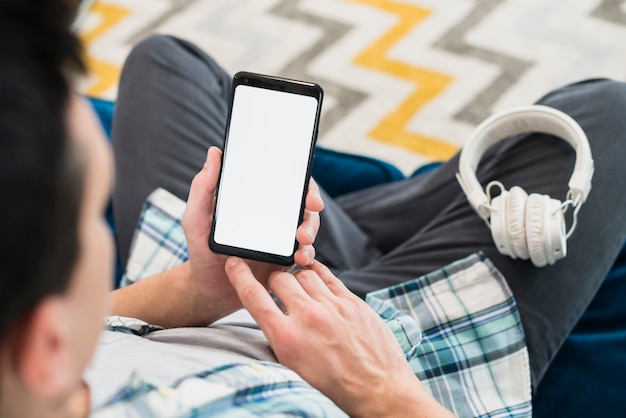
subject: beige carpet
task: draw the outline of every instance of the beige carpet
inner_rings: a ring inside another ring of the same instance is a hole
[[[230,72],[248,70],[319,82],[326,92],[319,143],[330,148],[373,156],[392,162],[408,173],[425,162],[448,158],[467,138],[474,126],[494,111],[533,102],[550,89],[587,77],[610,77],[626,81],[626,2],[619,0],[419,0],[408,1],[373,0],[96,0],[81,23],[80,32],[87,46],[90,77],[81,83],[80,90],[95,97],[115,99],[120,66],[134,44],[151,33],[170,33],[192,40],[211,54]]]

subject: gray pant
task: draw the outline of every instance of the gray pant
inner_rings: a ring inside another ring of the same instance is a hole
[[[580,212],[578,228],[568,242],[568,256],[553,266],[539,269],[527,261],[513,260],[498,253],[487,228],[470,207],[454,176],[458,166],[458,155],[430,174],[345,195],[334,200],[326,196],[321,228],[316,243],[318,258],[330,266],[347,285],[359,295],[422,275],[480,250],[488,256],[508,281],[517,301],[529,349],[533,384],[535,388],[558,350],[593,297],[612,264],[626,236],[626,194],[622,185],[625,178],[626,92],[626,85],[608,80],[590,80],[562,88],[545,96],[540,103],[563,110],[579,122],[589,137],[596,167],[591,194]],[[209,145],[222,145],[231,77],[203,52],[193,45],[171,37],[157,36],[143,41],[132,51],[123,69],[113,128],[113,145],[117,162],[114,207],[120,253],[125,264],[134,228],[144,200],[157,187],[164,187],[186,201],[191,180],[202,167]],[[564,201],[574,161],[574,151],[566,142],[546,135],[532,134],[509,139],[493,146],[483,158],[477,174],[482,183],[497,178],[508,188],[518,184],[528,192],[545,193]]]

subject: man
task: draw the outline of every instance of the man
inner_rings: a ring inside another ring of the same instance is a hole
[[[96,119],[84,101],[69,93],[71,85],[63,72],[69,59],[78,64],[77,42],[67,31],[70,13],[66,4],[54,2],[42,5],[7,3],[0,10],[2,33],[0,44],[8,56],[2,65],[2,158],[3,184],[7,199],[3,204],[3,213],[9,228],[3,239],[1,372],[0,415],[5,416],[87,416],[90,405],[90,393],[81,376],[92,354],[106,309],[106,297],[112,273],[113,241],[103,217],[108,201],[113,175],[112,157]],[[117,313],[130,313],[166,326],[207,325],[241,307],[237,292],[254,303],[269,303],[268,298],[254,298],[256,277],[264,281],[277,267],[230,259],[227,270],[237,285],[233,288],[227,278],[224,266],[227,258],[210,253],[206,245],[212,197],[219,168],[219,151],[210,149],[205,167],[195,179],[185,218],[192,261],[164,274],[119,291],[113,297],[112,310]],[[298,275],[302,280],[318,279],[316,271],[339,287],[340,283],[313,259],[313,241],[319,222],[317,213],[323,205],[313,182],[307,201],[308,213],[298,231],[300,246],[296,258],[303,266],[312,265],[315,269]],[[397,344],[386,350],[396,355],[399,366],[397,375],[418,389],[409,399],[438,405],[419,387],[419,383],[406,364]],[[365,304],[346,290],[340,289],[357,306],[352,313],[376,316]],[[354,396],[346,385],[341,403],[350,411]],[[382,324],[371,331],[383,335],[383,340],[395,341]],[[320,386],[334,386],[334,382],[326,376]],[[285,277],[275,273],[270,280],[283,281]],[[44,33],[48,36],[47,43],[39,45]],[[23,40],[12,45],[16,37]]]
[[[625,237],[625,198],[612,179],[623,177],[619,136],[625,126],[620,114],[626,102],[623,84],[600,81],[571,86],[546,97],[545,102],[568,111],[583,125],[591,141],[597,168],[592,195],[582,211],[570,256],[549,269],[535,270],[530,264],[498,256],[482,221],[472,213],[452,175],[456,171],[454,159],[427,180],[415,179],[346,197],[337,203],[328,198],[320,231],[319,212],[324,204],[314,183],[307,198],[307,215],[298,230],[300,272],[291,275],[274,267],[211,254],[206,244],[221,152],[208,146],[221,142],[230,79],[210,58],[189,43],[164,36],[147,40],[133,52],[124,70],[115,122],[114,145],[117,162],[114,203],[123,259],[133,259],[129,244],[144,201],[156,187],[165,187],[187,202],[183,220],[190,261],[112,293],[109,325],[136,335],[105,331],[84,383],[82,376],[98,338],[111,271],[113,245],[102,217],[112,178],[111,158],[95,119],[83,102],[69,94],[70,84],[59,66],[78,54],[66,29],[68,11],[62,8],[56,13],[2,4],[0,45],[9,55],[1,67],[2,188],[7,192],[1,219],[7,219],[7,231],[2,237],[2,302],[0,415],[5,416],[85,416],[91,406],[95,415],[116,416],[129,411],[159,414],[298,413],[364,416],[449,416],[439,401],[463,415],[479,414],[480,406],[454,402],[480,399],[478,392],[507,386],[507,376],[492,377],[476,387],[435,366],[426,370],[437,373],[427,391],[415,376],[436,350],[420,355],[436,338],[418,341],[416,324],[378,293],[373,303],[385,322],[336,278],[335,273],[359,293],[398,283],[483,249],[504,274],[516,297],[528,344],[534,386],[538,383],[554,354],[595,291]],[[557,194],[564,188],[573,156],[567,144],[530,136],[493,148],[482,171],[541,192]],[[468,263],[481,268],[480,289],[506,288],[506,284],[485,259]],[[470,276],[455,267],[429,277],[436,284],[458,284]],[[264,332],[271,350],[250,318],[227,318],[244,305]],[[522,416],[529,413],[524,396],[520,396],[508,411]],[[520,332],[514,340],[523,344],[507,353],[522,361],[528,359]],[[530,370],[512,367],[509,379],[524,381]],[[447,307],[466,290],[442,291]],[[265,290],[266,285],[285,307],[287,316]],[[596,104],[592,112],[585,112],[584,99]],[[424,303],[407,305],[417,310],[435,299],[425,298]],[[336,273],[314,259],[316,252]],[[515,321],[517,311],[513,309],[504,318]],[[430,291],[436,288],[424,281],[415,281]],[[489,359],[479,367],[492,371]],[[513,300],[505,290],[501,302]],[[48,7],[61,7],[62,3],[49,1]],[[46,50],[39,41],[45,32]],[[608,227],[601,219],[615,219]],[[600,199],[611,195],[610,205]],[[461,396],[468,387],[473,395]]]

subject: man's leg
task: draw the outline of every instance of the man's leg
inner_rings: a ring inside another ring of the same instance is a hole
[[[203,165],[208,147],[215,145],[222,147],[226,122],[228,101],[231,87],[231,77],[210,57],[189,42],[166,36],[153,36],[137,45],[128,58],[122,72],[113,128],[113,145],[116,161],[116,179],[113,200],[118,243],[123,265],[125,265],[137,221],[145,199],[156,187],[163,187],[186,201],[191,180]],[[319,251],[347,261],[346,267],[361,265],[379,253],[369,245],[368,237],[336,206],[328,203],[329,207],[322,214],[326,228],[321,234]],[[325,202],[331,202],[330,198],[322,191]]]
[[[489,230],[469,205],[454,176],[458,168],[458,155],[426,179],[413,179],[360,192],[337,199],[340,205],[371,239],[384,255],[359,268],[341,271],[338,276],[352,289],[362,295],[372,290],[395,284],[426,273],[480,250],[490,258],[506,278],[517,300],[529,348],[534,386],[538,383],[559,348],[589,303],[614,260],[626,237],[626,194],[621,182],[626,176],[626,142],[623,137],[626,130],[626,85],[605,80],[594,80],[566,87],[547,95],[540,103],[561,109],[576,119],[588,135],[596,167],[591,195],[580,211],[577,229],[568,241],[568,256],[551,267],[536,268],[528,261],[514,260],[497,252]],[[514,185],[519,185],[529,193],[544,193],[563,201],[567,191],[567,182],[571,176],[575,155],[570,145],[562,140],[543,135],[532,134],[500,142],[487,153],[478,169],[478,177],[482,184],[495,179],[500,180],[508,190]]]
[[[135,227],[143,204],[148,195],[158,187],[162,187],[186,201],[191,181],[203,166],[208,148],[213,145],[222,146],[231,84],[231,77],[207,55],[189,42],[166,36],[153,36],[139,43],[130,54],[123,68],[113,125],[113,145],[116,161],[116,178],[113,197],[113,204],[120,255],[125,266]]]
[[[344,271],[340,275],[356,292],[361,293],[405,280],[430,271],[478,250],[484,251],[506,276],[517,299],[529,342],[535,383],[586,305],[609,267],[624,237],[624,197],[617,192],[619,182],[606,180],[624,178],[621,166],[622,145],[616,137],[625,130],[621,114],[624,104],[624,86],[603,81],[569,87],[547,96],[546,104],[561,108],[574,116],[589,134],[597,166],[594,189],[580,216],[580,226],[569,243],[570,257],[547,269],[536,269],[528,262],[514,261],[497,253],[485,225],[471,210],[453,177],[458,161],[453,159],[427,178],[389,185],[344,197],[340,201],[345,211],[328,198],[318,241],[320,257]],[[156,187],[164,187],[186,200],[189,182],[202,165],[207,146],[222,144],[230,77],[202,52],[187,42],[158,36],[143,43],[132,53],[124,70],[114,128],[114,147],[118,164],[114,204],[122,254],[126,258],[135,224],[145,197]],[[481,180],[497,178],[507,186],[520,185],[530,192],[546,193],[563,200],[573,163],[573,152],[564,141],[534,135],[525,141],[506,140],[489,152],[479,170]],[[562,304],[542,303],[547,295],[561,295]],[[616,196],[609,204],[601,205],[600,196]],[[592,247],[587,257],[580,256],[585,245]],[[594,223],[593,219],[614,219],[613,223]],[[386,255],[377,258],[377,248]]]

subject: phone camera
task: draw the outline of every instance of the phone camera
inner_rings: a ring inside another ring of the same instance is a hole
[[[249,81],[248,78],[244,78],[244,83],[248,84]]]

